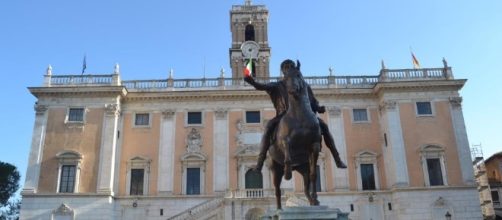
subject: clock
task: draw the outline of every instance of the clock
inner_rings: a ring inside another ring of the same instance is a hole
[[[248,59],[254,59],[258,58],[259,48],[260,50],[259,44],[254,41],[245,41],[241,46],[241,50],[244,57]]]

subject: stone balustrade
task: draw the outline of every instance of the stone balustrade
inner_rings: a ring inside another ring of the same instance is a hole
[[[275,197],[275,190],[273,189],[240,189],[236,190],[228,191],[225,197],[228,198],[242,199],[249,198],[271,198]],[[281,189],[281,195],[284,195],[284,191],[285,190]]]
[[[183,220],[194,219],[198,219],[198,216],[205,213],[215,209],[220,206],[223,202],[225,198],[216,198],[214,199],[213,199],[198,205],[182,212],[176,215],[169,218],[167,219],[170,220]]]
[[[118,74],[109,74],[107,75],[46,75],[44,86],[51,87],[78,86],[93,86],[116,85],[121,85],[131,91],[160,90],[201,90],[238,89],[253,88],[244,82],[242,78],[211,78],[189,79],[175,79],[171,78],[167,79],[151,80],[125,80],[121,81]],[[382,69],[379,75],[371,76],[305,76],[304,80],[314,88],[371,88],[376,84],[382,82],[410,81],[433,80],[449,80],[453,79],[450,66],[445,68],[404,69],[389,70],[391,69]],[[256,78],[255,80],[263,83],[274,82],[280,79],[279,77],[270,77],[268,78]]]

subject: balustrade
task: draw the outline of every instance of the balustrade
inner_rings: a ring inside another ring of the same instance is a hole
[[[133,91],[152,90],[185,89],[201,90],[214,88],[215,89],[223,88],[227,89],[232,88],[237,89],[241,89],[245,87],[252,88],[241,78],[213,78],[191,79],[177,79],[141,80],[125,80],[117,83],[118,75],[110,75],[45,75],[50,83],[45,86],[82,86],[105,85],[123,85],[128,89]],[[448,66],[448,68],[401,69],[392,70],[386,69],[382,70],[379,76],[308,76],[304,77],[305,81],[314,88],[371,88],[376,84],[380,82],[405,81],[426,80],[443,80],[452,79],[451,70]],[[281,77],[271,77],[267,78],[255,78],[256,82],[266,83],[279,81]]]

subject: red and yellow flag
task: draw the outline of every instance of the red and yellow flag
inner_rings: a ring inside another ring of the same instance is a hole
[[[245,77],[249,77],[251,75],[252,71],[252,62],[250,59],[244,69],[244,75]]]
[[[420,68],[420,64],[418,60],[413,53],[414,52],[411,52],[412,60],[414,68],[416,69]]]

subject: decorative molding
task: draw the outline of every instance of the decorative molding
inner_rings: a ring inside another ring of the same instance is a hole
[[[225,119],[226,116],[228,112],[228,109],[223,108],[219,108],[214,111],[215,113],[216,119]]]
[[[106,115],[119,115],[120,113],[120,108],[119,104],[105,104],[105,109]]]
[[[463,101],[462,97],[451,97],[449,98],[450,104],[453,106],[451,107],[457,108],[461,108],[462,106],[462,101]]]
[[[36,111],[36,115],[42,115],[48,110],[48,106],[47,105],[43,105],[36,103],[35,102],[34,109]]]
[[[395,110],[397,105],[397,102],[392,100],[388,100],[386,101],[382,101],[380,105],[380,110]]]
[[[336,117],[341,116],[342,110],[340,107],[334,106],[331,106],[327,107],[328,112],[330,116],[334,116]]]
[[[74,214],[74,210],[72,209],[67,205],[63,203],[57,208],[58,209],[53,210],[52,214],[58,216],[72,216],[73,219]]]
[[[172,109],[166,109],[162,111],[162,115],[164,119],[172,119],[176,112],[176,110]]]
[[[444,207],[447,203],[445,199],[441,197],[439,197],[433,204],[434,207]]]
[[[188,133],[186,141],[187,143],[187,152],[190,153],[196,153],[201,152],[202,140],[202,138],[199,131],[195,128],[192,128],[190,132]]]

